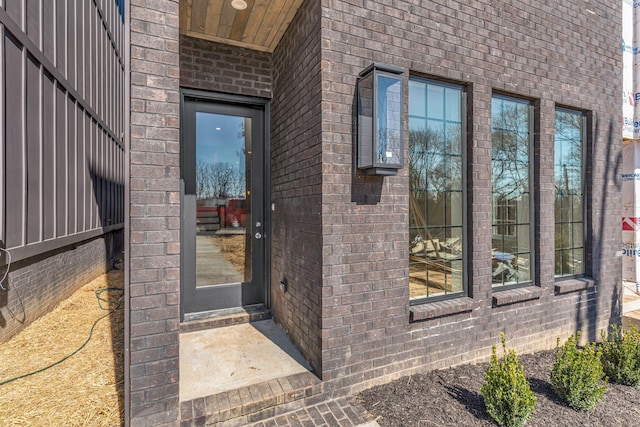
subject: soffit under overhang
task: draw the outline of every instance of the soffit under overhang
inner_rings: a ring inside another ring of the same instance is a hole
[[[273,52],[293,19],[303,0],[244,0],[247,6],[245,10],[237,10],[232,5],[232,0],[180,0],[180,33],[192,37],[268,52]]]

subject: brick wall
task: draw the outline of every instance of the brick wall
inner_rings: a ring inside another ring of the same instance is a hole
[[[581,330],[590,339],[597,339],[600,329],[620,317],[620,259],[613,256],[620,246],[619,227],[620,202],[616,174],[620,159],[619,99],[621,70],[619,2],[607,1],[587,6],[577,1],[562,2],[450,2],[372,1],[322,0],[322,247],[322,378],[337,386],[357,390],[416,370],[437,368],[487,358],[501,331],[505,331],[509,345],[523,351],[554,347],[556,338]],[[373,62],[387,63],[406,68],[405,80],[411,74],[461,83],[467,87],[469,96],[468,175],[469,297],[413,309],[408,302],[408,172],[406,167],[395,177],[367,177],[353,169],[353,111],[357,73]],[[496,91],[534,100],[540,124],[535,136],[536,243],[537,265],[534,287],[524,291],[491,291],[491,95]],[[558,105],[591,111],[592,148],[589,157],[587,193],[590,230],[588,255],[590,284],[585,288],[578,280],[563,282],[563,294],[554,293],[553,138],[554,108]],[[430,312],[431,320],[409,322],[411,312]]]
[[[320,63],[320,10],[318,1],[307,1],[302,5],[273,55],[273,90],[271,132],[271,148],[272,176],[271,189],[273,202],[271,244],[272,257],[271,262],[271,307],[275,320],[280,323],[317,372],[321,372],[322,282],[323,264],[321,215],[322,211],[322,170],[321,119],[320,102],[321,98]],[[283,293],[278,283],[286,279],[289,291]]]
[[[180,86],[188,88],[199,89],[233,94],[271,98],[272,83],[271,54],[229,45],[222,44],[180,35]]]
[[[0,342],[5,342],[29,325],[35,320],[48,313],[60,302],[70,296],[79,288],[107,271],[121,244],[113,239],[122,240],[122,232],[113,232],[104,236],[12,263],[7,279],[1,284],[8,290],[0,290]],[[0,267],[0,279],[5,271],[5,267]]]
[[[129,299],[129,371],[128,386],[129,398],[128,416],[131,426],[158,426],[178,424],[178,380],[180,228],[179,155],[179,72],[178,0],[132,0],[130,9],[131,33],[131,70],[130,189]]]

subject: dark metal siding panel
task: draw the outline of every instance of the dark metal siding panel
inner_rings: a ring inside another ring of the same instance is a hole
[[[93,6],[90,20],[91,24],[91,70],[92,74],[91,89],[89,100],[91,106],[95,109],[96,105],[97,93],[97,86],[98,82],[95,65],[97,60],[97,42],[98,26],[97,11]]]
[[[0,170],[0,243],[4,248],[5,240],[5,196],[6,192],[5,181],[5,171],[6,173],[5,160],[6,134],[4,130],[5,128],[5,106],[6,100],[4,84],[0,84]],[[4,50],[4,42],[5,36],[4,25],[0,25],[0,63],[4,64],[5,57]],[[0,67],[0,82],[5,82],[5,68],[4,65]],[[0,0],[0,8],[4,8],[3,0]]]
[[[82,232],[88,230],[85,226],[84,204],[85,188],[85,170],[86,160],[84,154],[84,148],[85,144],[84,137],[84,110],[78,107],[76,110],[76,136],[77,140],[76,151],[76,179],[75,179],[77,187],[76,192],[76,199],[77,203],[76,208],[76,232]]]
[[[84,48],[83,44],[84,40],[84,20],[82,19],[83,15],[83,5],[88,2],[81,0],[76,2],[76,11],[75,16],[77,36],[76,45],[76,89],[81,97],[85,97],[84,88],[84,73],[85,65],[87,65],[84,60]]]
[[[74,99],[68,96],[67,101],[67,118],[68,122],[67,127],[67,169],[68,167],[67,192],[68,196],[67,200],[68,204],[67,217],[68,226],[67,231],[68,234],[74,234],[76,231],[76,186],[75,177],[76,135],[75,121],[76,117],[75,112],[76,105]]]
[[[65,53],[67,48],[66,43],[66,24],[65,5],[65,1],[58,0],[56,3],[56,43],[55,41],[56,49],[56,60],[55,67],[65,76],[66,64],[66,58]]]
[[[0,0],[0,42],[0,57],[4,62],[0,75],[0,122],[3,126],[0,155],[0,244],[12,249],[21,259],[69,242],[95,235],[104,226],[122,227],[124,204],[119,202],[124,196],[123,180],[118,170],[124,163],[123,137],[124,107],[124,52],[121,41],[125,26],[112,0]]]
[[[23,0],[10,0],[6,2],[6,10],[10,18],[22,29],[23,4]]]
[[[92,140],[91,144],[92,150],[91,166],[92,168],[92,185],[93,189],[92,206],[92,228],[96,228],[99,226],[98,217],[98,204],[99,196],[98,192],[99,188],[98,181],[99,181],[98,166],[98,138],[99,134],[97,122],[92,121]]]
[[[84,24],[84,43],[83,41],[84,52],[83,57],[87,64],[84,68],[85,72],[83,84],[83,96],[90,106],[92,102],[91,87],[93,79],[93,69],[91,59],[91,55],[92,47],[91,43],[92,33],[92,23],[90,17],[91,17],[92,5],[88,4],[84,9],[84,16],[83,20]]]
[[[39,0],[27,0],[26,5],[26,23],[27,33],[29,37],[36,46],[40,46],[40,33],[41,29],[40,22],[40,4]]]
[[[43,82],[43,179],[43,239],[47,240],[55,237],[55,179],[56,175],[55,166],[55,84],[52,76],[46,73]]]
[[[43,52],[50,62],[55,63],[55,49],[54,24],[55,16],[54,12],[55,0],[51,0],[47,1],[43,1]]]
[[[66,197],[67,189],[66,184],[67,172],[66,163],[67,159],[66,150],[66,131],[67,127],[66,122],[66,94],[62,85],[57,85],[56,90],[56,164],[55,168],[56,172],[56,236],[61,237],[67,235],[66,222]]]
[[[75,0],[66,0],[67,4],[67,75],[67,79],[71,84],[74,89],[77,89],[76,81],[75,77],[76,73],[76,50],[76,30],[75,7]]]
[[[24,113],[23,98],[23,91],[24,61],[22,51],[22,46],[7,33],[4,38],[5,52],[4,64],[5,68],[5,79],[6,99],[5,112],[6,122],[5,174],[7,178],[6,191],[6,232],[6,247],[10,248],[24,245],[23,231],[24,225],[24,132],[23,119]]]
[[[83,119],[84,121],[84,165],[83,169],[84,173],[85,190],[84,205],[85,227],[88,231],[93,228],[91,220],[91,210],[92,206],[91,202],[93,195],[93,191],[91,183],[90,165],[91,163],[91,127],[92,121],[90,116],[86,111]]]
[[[25,87],[26,115],[25,119],[26,127],[26,184],[26,243],[30,244],[41,241],[40,229],[41,225],[41,174],[42,170],[41,157],[41,149],[40,88],[40,64],[36,62],[34,58],[28,56],[26,62],[26,81]]]

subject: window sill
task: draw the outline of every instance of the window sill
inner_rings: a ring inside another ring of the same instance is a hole
[[[529,286],[527,287],[519,288],[501,291],[496,291],[493,296],[493,307],[498,307],[541,298],[542,290],[537,286]]]
[[[555,295],[561,295],[574,292],[585,290],[593,289],[595,286],[595,280],[588,278],[574,278],[556,282],[555,287]]]
[[[430,302],[410,307],[410,322],[422,321],[436,318],[446,316],[468,312],[472,311],[474,306],[474,299],[466,297]]]

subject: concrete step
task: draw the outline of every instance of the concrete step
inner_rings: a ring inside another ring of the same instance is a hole
[[[185,320],[180,325],[180,332],[192,332],[202,330],[211,329],[269,319],[271,318],[271,311],[262,304],[248,306],[186,315]]]
[[[277,379],[264,382],[180,403],[181,427],[191,426],[214,425],[224,427],[235,427],[244,426],[304,407],[313,396],[321,396],[323,384],[316,376],[309,372],[304,372]]]

